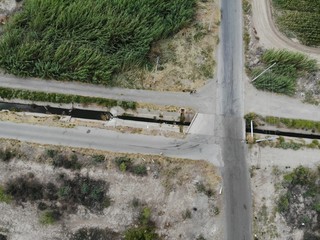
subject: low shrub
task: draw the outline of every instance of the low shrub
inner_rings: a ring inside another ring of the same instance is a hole
[[[147,168],[145,164],[133,164],[133,160],[125,156],[123,157],[119,157],[115,158],[115,162],[118,167],[120,171],[125,172],[127,171],[131,173],[136,175],[143,176],[147,175]]]
[[[41,224],[48,225],[53,224],[59,220],[61,216],[60,212],[55,210],[47,210],[49,211],[44,211],[41,215],[39,220]]]
[[[102,210],[105,206],[107,199],[106,193],[108,189],[108,185],[103,181],[99,180],[95,180],[85,177],[78,176],[73,179],[64,179],[62,184],[59,190],[59,197],[71,210],[74,205],[80,204],[85,206],[92,210]]]
[[[5,187],[5,191],[6,193],[11,195],[15,200],[21,200],[22,202],[29,201],[27,200],[33,201],[38,200],[43,198],[43,193],[44,189],[42,184],[36,179],[32,178],[31,179],[26,176],[22,176],[24,177],[19,177],[13,180],[11,180],[7,183]]]
[[[128,229],[125,233],[125,235],[124,239],[127,240],[155,240],[159,239],[159,238],[157,234],[153,228],[146,226],[139,226],[141,227],[132,228]]]
[[[46,155],[51,158],[54,158],[58,153],[58,151],[53,149],[46,149]]]
[[[95,163],[101,163],[105,160],[105,156],[103,155],[93,155],[92,158]]]
[[[34,101],[48,102],[57,103],[68,103],[91,104],[96,104],[100,106],[106,107],[110,107],[119,106],[125,109],[136,109],[137,103],[129,101],[124,101],[109,99],[96,97],[92,97],[76,95],[65,94],[53,93],[49,93],[37,91],[25,90],[19,89],[15,89],[0,87],[0,94],[1,98],[6,99],[11,99],[15,98]]]
[[[0,150],[0,159],[4,161],[4,162],[8,162],[9,161],[16,156],[16,152],[8,149],[4,149],[6,150]]]
[[[5,191],[1,185],[0,187],[0,202],[9,203],[12,201],[12,196],[5,193]]]
[[[76,155],[72,155],[70,160],[69,158],[68,160],[67,156],[60,154],[59,155],[55,155],[54,160],[53,158],[53,163],[52,163],[54,167],[62,167],[66,169],[78,170],[81,169],[82,166],[81,163],[79,163]]]
[[[112,231],[112,230],[105,228],[107,229],[91,228],[81,228],[74,233],[70,239],[71,240],[90,240],[88,239],[95,240],[116,240],[120,239],[120,237],[118,233]]]
[[[213,197],[215,194],[215,193],[212,189],[208,188],[203,184],[205,183],[199,182],[197,184],[196,182],[196,187],[197,191],[203,193],[209,197]]]
[[[147,175],[147,169],[145,165],[143,164],[140,164],[132,166],[132,168],[131,172],[134,174],[138,175],[143,176]]]
[[[184,220],[187,219],[191,219],[192,215],[190,210],[188,209],[184,211],[182,215],[182,216]]]
[[[277,208],[279,212],[283,213],[289,210],[289,199],[287,194],[283,195],[281,195],[277,203]]]
[[[155,231],[155,225],[153,221],[151,221],[151,209],[147,207],[143,208],[140,214],[139,221],[139,223],[137,227],[129,228],[129,229],[125,231],[125,235],[124,239],[127,240],[135,240],[139,239],[144,240],[155,240],[160,239],[158,235]]]

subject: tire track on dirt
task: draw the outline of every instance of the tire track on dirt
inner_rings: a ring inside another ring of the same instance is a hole
[[[288,38],[277,29],[273,20],[272,15],[271,3],[270,0],[252,0],[252,4],[253,24],[255,28],[260,39],[259,41],[261,45],[267,48],[285,49],[302,53],[306,54],[315,59],[320,63],[320,48],[314,48],[305,46],[299,43],[294,42]]]

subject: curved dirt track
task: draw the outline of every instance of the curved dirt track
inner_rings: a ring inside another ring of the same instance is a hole
[[[273,21],[271,11],[271,0],[252,0],[252,4],[253,24],[255,28],[260,39],[259,41],[262,46],[266,48],[277,48],[282,49],[284,48],[289,50],[296,51],[306,54],[315,59],[320,63],[320,48],[313,48],[302,45],[293,41],[289,39],[277,29]]]

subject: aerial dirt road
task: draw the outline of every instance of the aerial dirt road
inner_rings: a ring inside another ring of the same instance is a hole
[[[308,47],[293,41],[289,39],[277,29],[272,18],[271,8],[270,1],[272,0],[253,0],[252,5],[253,23],[258,35],[260,39],[259,42],[266,48],[270,48],[287,49],[293,51],[297,51],[306,54],[320,62],[320,48],[314,48]]]
[[[212,88],[214,87],[210,81],[208,84],[201,89],[197,90],[197,94],[190,95],[189,92],[162,92],[147,90],[128,89],[113,87],[112,88],[100,85],[89,84],[77,82],[72,82],[40,79],[34,78],[23,78],[7,74],[0,73],[0,86],[10,88],[31,90],[32,91],[42,91],[50,93],[56,93],[105,98],[120,100],[133,101],[156,104],[163,105],[173,105],[183,107],[190,107],[200,112],[207,113],[213,108],[211,106],[213,101]]]
[[[217,160],[221,159],[218,145],[214,143],[214,136],[191,135],[184,139],[177,139],[158,136],[120,133],[115,131],[86,127],[65,128],[36,125],[29,124],[0,121],[0,138],[14,139],[42,144],[49,144],[84,148],[88,148],[118,152],[122,152],[148,154],[153,154],[157,155],[162,154],[169,157],[175,157],[192,159],[197,160],[201,159],[209,161],[218,167],[222,167],[222,163]]]
[[[251,192],[249,180],[249,173],[246,158],[246,146],[243,140],[245,138],[243,117],[244,113],[244,91],[243,69],[242,18],[242,5],[240,0],[223,0],[222,5],[221,38],[218,56],[218,70],[217,75],[218,79],[217,94],[217,100],[215,126],[217,126],[215,135],[219,137],[219,143],[221,147],[221,153],[224,164],[222,171],[224,186],[225,210],[225,239],[232,240],[252,240],[252,234],[251,219],[252,213]]]

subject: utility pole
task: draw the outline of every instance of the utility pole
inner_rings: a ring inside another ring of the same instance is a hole
[[[253,79],[251,82],[253,82],[262,75],[276,64],[277,63],[274,63],[266,69]]]
[[[156,68],[155,71],[157,71],[158,66],[159,62],[159,58],[161,57],[157,56],[156,64]]]

